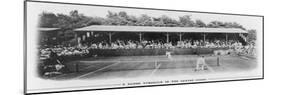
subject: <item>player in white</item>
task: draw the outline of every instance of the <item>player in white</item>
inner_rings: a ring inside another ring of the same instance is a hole
[[[166,55],[170,60],[171,58],[171,52],[170,51],[166,51]]]
[[[202,56],[198,58],[196,63],[196,67],[195,71],[205,70],[206,66],[205,60],[204,56]]]

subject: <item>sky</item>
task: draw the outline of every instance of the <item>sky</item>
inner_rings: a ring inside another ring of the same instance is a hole
[[[108,11],[115,12],[125,11],[129,15],[139,16],[143,14],[146,14],[153,17],[159,17],[163,15],[166,15],[174,19],[178,19],[179,16],[188,15],[190,15],[192,20],[196,20],[199,19],[206,23],[213,21],[232,22],[236,22],[240,24],[246,28],[247,29],[254,29],[258,32],[262,31],[262,18],[260,17],[246,16],[232,15],[212,14],[205,13],[185,12],[174,11],[154,10],[141,9],[127,8],[113,7],[95,6],[77,5],[65,4],[47,3],[33,2],[29,2],[28,4],[35,8],[39,14],[43,12],[49,12],[58,13],[69,14],[70,11],[74,10],[78,10],[78,12],[87,16],[96,17],[94,16],[100,17],[104,17],[107,15]]]

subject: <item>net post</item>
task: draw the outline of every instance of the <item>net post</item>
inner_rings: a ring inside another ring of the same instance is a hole
[[[220,66],[220,62],[218,61],[220,61],[218,56],[217,58],[217,66]]]
[[[77,62],[75,65],[75,69],[78,74],[79,71],[79,67],[77,66],[79,66]]]
[[[157,67],[157,61],[154,62],[155,68],[154,69],[158,68]]]

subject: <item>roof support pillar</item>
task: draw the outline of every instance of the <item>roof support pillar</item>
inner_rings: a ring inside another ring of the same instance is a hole
[[[166,36],[166,42],[169,43],[169,33],[167,33]]]
[[[140,32],[139,35],[139,42],[142,42],[142,32]]]
[[[87,38],[91,36],[89,31],[88,33],[87,31],[86,36],[87,34]]]
[[[94,34],[93,30],[91,33],[91,36],[95,35]]]
[[[179,33],[179,40],[182,41],[182,33]]]
[[[228,34],[226,32],[225,36],[225,40],[228,41]]]
[[[81,36],[80,38],[77,32],[75,32],[75,36],[76,44],[77,46],[81,47]]]
[[[203,38],[204,36],[203,40],[204,44],[206,40],[206,35],[207,34],[203,33]]]
[[[78,40],[78,36],[77,32],[75,32],[75,36],[76,44],[79,45],[80,41]]]
[[[86,39],[86,35],[83,35],[82,37],[82,41],[85,41]]]
[[[109,41],[110,46],[112,42],[112,35],[116,34],[112,32],[108,32],[107,34],[109,38],[108,43]]]
[[[111,46],[112,38],[112,32],[110,32],[108,33],[109,39],[109,43]]]
[[[81,47],[82,46],[81,41],[81,37],[78,37],[77,40],[78,46]]]

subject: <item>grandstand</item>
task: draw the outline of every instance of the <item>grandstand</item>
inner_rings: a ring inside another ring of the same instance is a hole
[[[247,34],[247,31],[241,29],[235,28],[209,28],[189,27],[161,27],[141,26],[122,26],[102,25],[93,25],[85,27],[76,29],[73,31],[76,31],[76,36],[77,44],[80,44],[90,38],[96,33],[104,33],[108,35],[108,42],[111,43],[113,38],[111,37],[115,34],[120,33],[122,34],[131,33],[130,35],[138,35],[138,36],[140,43],[143,39],[143,35],[147,33],[148,35],[151,33],[159,33],[155,35],[160,35],[164,34],[166,38],[165,38],[166,43],[170,42],[171,35],[176,34],[178,38],[177,39],[178,41],[182,41],[184,39],[188,39],[182,37],[187,37],[187,35],[193,35],[191,34],[199,35],[203,35],[198,39],[203,39],[205,42],[208,35],[213,36],[224,35],[225,41],[229,40],[229,37],[232,37],[232,39],[236,39],[239,37],[245,41],[246,41],[245,36],[242,34]],[[189,38],[195,38],[190,36],[189,36]],[[231,36],[235,36],[237,38],[235,38]]]
[[[241,52],[245,52],[247,44],[246,45],[246,40],[247,31],[236,28],[210,28],[188,27],[162,27],[140,26],[123,26],[101,25],[93,25],[85,27],[79,28],[73,30],[75,34],[74,38],[76,45],[74,46],[67,46],[59,45],[51,47],[40,48],[40,55],[47,55],[50,49],[57,54],[61,58],[62,62],[66,69],[63,72],[63,74],[55,75],[54,79],[69,79],[91,78],[117,72],[133,72],[145,70],[152,73],[148,74],[153,76],[156,71],[175,70],[182,70],[186,73],[190,73],[193,72],[198,55],[205,55],[208,69],[207,72],[216,72],[238,70],[248,70],[255,67],[255,59],[251,58],[246,60],[241,58],[238,56]],[[168,58],[164,56],[168,51],[172,56]],[[56,29],[46,29],[42,32],[58,30]],[[216,55],[213,54],[216,50]],[[136,72],[135,75],[139,75]]]

